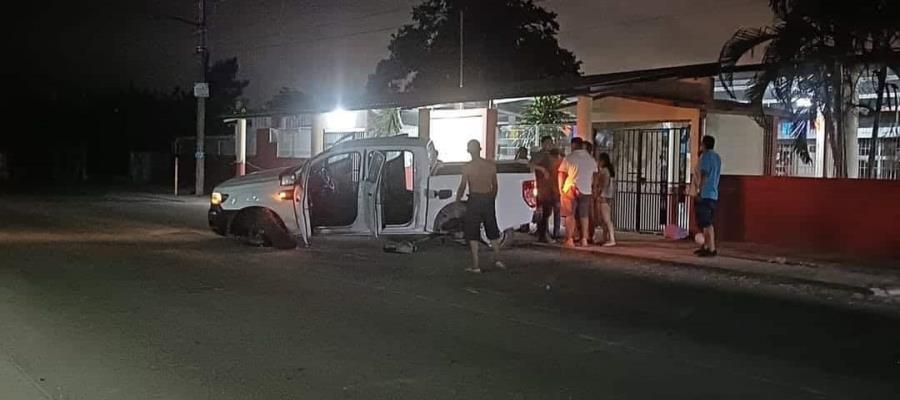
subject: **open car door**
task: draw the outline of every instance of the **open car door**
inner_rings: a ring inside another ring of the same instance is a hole
[[[296,183],[294,186],[294,194],[293,198],[295,214],[297,219],[297,223],[301,236],[302,241],[304,245],[309,246],[310,242],[311,229],[309,211],[307,187],[308,183],[309,170],[308,166],[297,172]]]
[[[385,161],[385,156],[383,152],[377,151],[368,151],[366,170],[366,178],[363,183],[362,188],[364,199],[363,205],[366,224],[373,235],[378,236],[382,225],[382,200],[379,191],[382,171]]]

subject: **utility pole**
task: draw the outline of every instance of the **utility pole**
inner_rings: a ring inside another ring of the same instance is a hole
[[[199,196],[204,195],[205,173],[205,154],[204,150],[205,130],[206,104],[206,99],[209,95],[209,89],[206,78],[209,57],[207,43],[206,0],[198,0],[198,20],[197,24],[199,37],[199,42],[196,51],[200,57],[200,69],[199,80],[194,86],[194,94],[197,100],[196,126],[195,181],[195,194]]]
[[[464,67],[464,35],[463,31],[464,25],[464,13],[462,9],[459,12],[459,88],[463,88],[464,84],[464,75],[463,71]]]

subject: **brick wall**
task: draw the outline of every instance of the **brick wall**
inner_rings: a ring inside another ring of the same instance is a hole
[[[717,231],[722,240],[761,243],[812,251],[858,253],[868,256],[900,256],[900,183],[891,181],[735,176],[722,176]]]

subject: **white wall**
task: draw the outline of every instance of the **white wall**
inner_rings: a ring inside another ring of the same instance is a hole
[[[486,109],[456,110],[431,110],[430,137],[439,153],[439,160],[446,162],[461,162],[471,160],[466,149],[468,141],[474,139],[479,141],[482,145],[482,156],[485,156],[485,115]]]
[[[752,118],[742,115],[708,113],[706,121],[706,133],[716,138],[716,150],[722,158],[722,174],[737,175],[762,175],[764,169],[763,165],[764,155],[764,131]]]

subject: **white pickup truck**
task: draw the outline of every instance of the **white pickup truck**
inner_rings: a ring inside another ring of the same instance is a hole
[[[218,234],[236,236],[257,245],[270,245],[280,248],[294,248],[298,243],[309,245],[311,237],[328,234],[409,237],[458,233],[462,230],[461,218],[465,210],[465,203],[456,202],[454,197],[460,181],[461,163],[440,163],[432,143],[425,140],[403,136],[344,141],[299,166],[262,171],[229,180],[215,187],[208,216],[210,228]],[[498,180],[497,213],[498,225],[507,237],[516,228],[530,223],[535,202],[535,182],[527,163],[510,161],[498,163]]]

